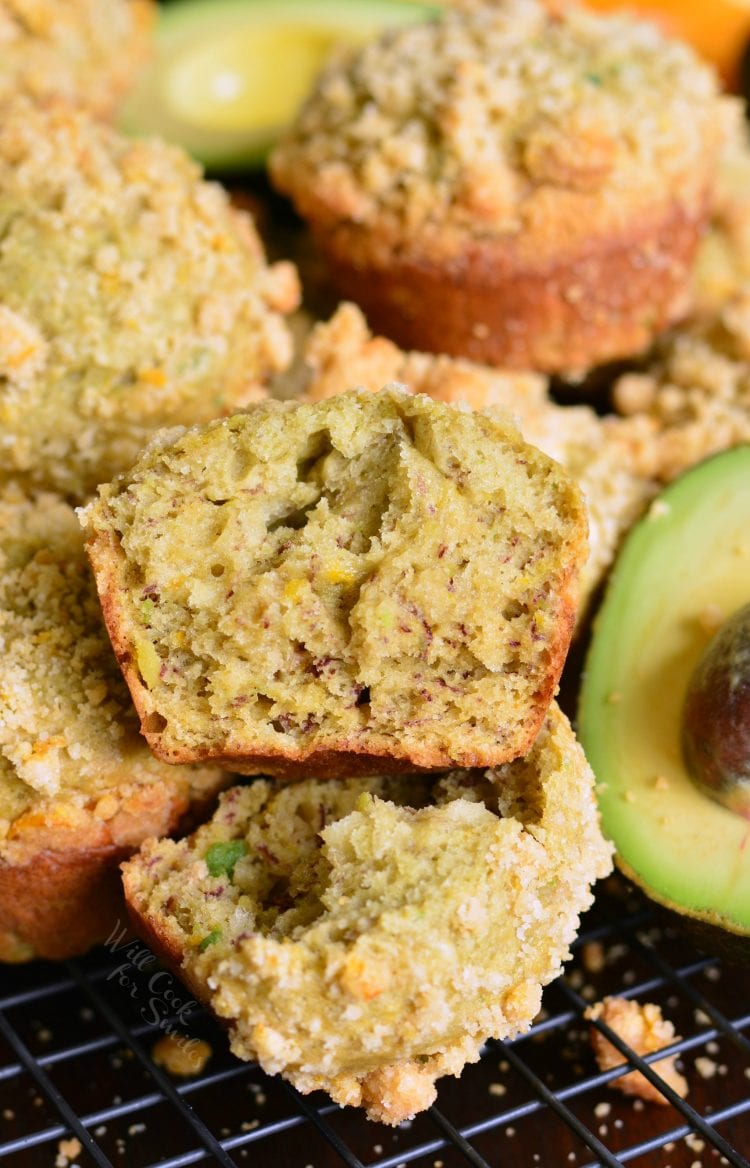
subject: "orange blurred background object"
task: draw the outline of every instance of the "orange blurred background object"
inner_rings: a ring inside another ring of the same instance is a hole
[[[654,20],[669,34],[687,41],[717,68],[727,86],[733,89],[739,88],[741,59],[750,36],[750,0],[702,0],[686,3],[678,0],[586,0],[588,7],[601,11],[629,10]]]

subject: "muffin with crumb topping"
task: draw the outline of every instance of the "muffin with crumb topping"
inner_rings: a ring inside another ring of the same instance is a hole
[[[686,46],[666,39],[656,28],[626,16],[601,16],[573,6],[553,15],[541,0],[505,0],[447,10],[433,21],[388,32],[329,67],[270,161],[273,178],[309,222],[341,292],[360,303],[372,325],[405,346],[445,352],[512,367],[566,372],[638,352],[687,307],[692,260],[710,211],[714,166],[725,136],[740,112],[734,100],[720,95],[714,73]]]
[[[2,108],[0,131],[0,481],[13,478],[80,499],[130,464],[151,434],[162,426],[203,422],[263,396],[266,379],[290,360],[292,345],[283,317],[297,302],[296,272],[290,264],[268,266],[251,217],[232,208],[224,190],[203,180],[199,169],[182,150],[156,140],[130,141],[85,114],[58,102],[40,106],[20,97]]]
[[[148,837],[174,830],[190,810],[205,805],[226,779],[218,768],[169,767],[155,760],[138,732],[138,721],[107,638],[75,513],[61,498],[48,492],[30,496],[12,483],[0,491],[0,636],[3,651],[0,663],[0,961],[22,961],[35,957],[60,958],[79,953],[107,936],[125,914],[117,865]]]
[[[110,116],[131,85],[138,68],[148,52],[150,34],[156,9],[153,0],[0,0],[0,101],[22,92],[34,99],[61,98],[87,109],[98,116]]]
[[[701,242],[694,267],[691,316],[715,316],[750,280],[750,133],[744,121],[729,138],[722,153],[716,175],[714,206],[709,229]]]
[[[640,370],[624,372],[615,382],[612,389],[613,405],[626,422],[650,427],[652,431],[648,444],[654,477],[661,482],[668,482],[701,460],[737,445],[750,443],[750,284],[741,285],[719,310],[674,329],[658,343],[649,360]]]
[[[553,703],[528,757],[491,771],[455,771],[443,776],[367,776],[322,782],[309,779],[285,786],[262,780],[226,793],[214,818],[189,839],[176,843],[152,840],[124,868],[125,893],[137,927],[156,950],[229,1027],[233,1052],[291,1080],[303,1093],[324,1088],[339,1104],[363,1106],[371,1119],[396,1125],[432,1104],[436,1079],[476,1060],[487,1037],[510,1037],[527,1028],[539,1008],[542,987],[557,975],[578,927],[578,914],[591,903],[591,883],[611,870],[611,850],[599,828],[591,771],[566,719]]]

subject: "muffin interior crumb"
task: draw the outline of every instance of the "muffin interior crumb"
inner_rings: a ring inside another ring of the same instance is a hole
[[[175,864],[172,872],[162,872],[153,892],[154,904],[165,905],[191,946],[201,951],[213,948],[212,962],[254,932],[277,941],[318,941],[309,931],[319,924],[327,942],[347,945],[377,917],[402,906],[405,883],[416,893],[423,882],[459,878],[458,840],[504,818],[530,829],[541,820],[545,801],[539,772],[522,759],[497,773],[452,772],[438,779],[421,776],[371,776],[342,780],[311,780],[280,787],[262,780],[226,793],[216,816],[194,839],[191,858],[204,882],[201,896],[184,896],[182,866]],[[477,852],[468,849],[465,866],[473,866]],[[400,835],[411,844],[405,849],[394,846]],[[450,805],[452,812],[435,816],[434,809]],[[187,844],[174,854],[184,861]],[[439,902],[430,909],[440,915]]]
[[[127,626],[139,682],[153,700],[146,729],[163,736],[175,734],[193,748],[252,739],[264,747],[317,743],[403,727],[406,735],[443,742],[452,728],[483,746],[512,741],[552,669],[559,636],[561,595],[582,551],[581,500],[555,464],[525,444],[509,423],[393,391],[354,394],[292,409],[272,403],[153,451],[125,481],[106,490],[98,511],[122,551],[116,618]],[[85,522],[97,525],[96,506]]]

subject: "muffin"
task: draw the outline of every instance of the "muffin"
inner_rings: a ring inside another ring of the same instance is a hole
[[[109,633],[142,719],[142,729],[157,757],[172,762],[220,761],[241,773],[332,776],[372,770],[376,763],[397,769],[497,765],[529,750],[554,692],[568,646],[575,614],[578,572],[586,553],[586,521],[580,491],[557,464],[524,442],[511,422],[439,403],[392,386],[377,394],[357,390],[314,404],[271,401],[250,407],[247,413],[155,441],[129,472],[104,488],[82,516]]]
[[[693,276],[691,316],[714,315],[750,281],[750,135],[744,122],[729,138],[722,153],[717,173],[714,206],[709,230],[701,242],[696,259]]]
[[[654,476],[659,482],[666,483],[701,460],[739,444],[750,442],[750,283],[737,290],[719,311],[677,328],[660,341],[650,359],[641,370],[623,373],[614,384],[612,395],[615,408],[629,422],[650,426],[649,455]]]
[[[338,60],[323,73],[292,128],[270,158],[272,178],[310,225],[340,293],[361,304],[371,325],[405,347],[444,352],[508,367],[555,371],[577,370],[642,351],[658,331],[686,311],[695,248],[710,214],[714,167],[728,129],[741,116],[739,103],[720,95],[714,74],[687,46],[667,40],[655,27],[623,15],[606,17],[571,6],[551,13],[542,0],[507,0],[447,10],[431,22],[395,30]]]
[[[138,732],[138,722],[104,629],[94,584],[83,550],[83,538],[73,510],[61,498],[45,492],[32,498],[10,484],[0,491],[0,634],[3,650],[0,666],[0,961],[23,961],[37,956],[62,959],[105,939],[125,914],[117,865],[147,837],[173,831],[190,810],[204,806],[227,779],[214,768],[171,768],[155,761]]]
[[[322,400],[354,386],[374,391],[391,379],[409,386],[411,390],[444,402],[464,402],[476,409],[500,409],[513,416],[525,439],[561,463],[582,489],[587,507],[589,530],[589,554],[580,579],[579,621],[612,562],[623,535],[641,515],[656,491],[654,451],[655,420],[643,415],[627,418],[597,415],[588,405],[562,406],[551,400],[547,378],[537,374],[506,371],[443,355],[401,351],[392,341],[371,333],[359,308],[344,302],[329,321],[315,325],[304,349],[307,377],[304,388],[308,400]]]
[[[2,62],[0,73],[0,103],[21,92],[38,101],[56,97],[81,106],[97,116],[109,117],[134,81],[139,66],[147,54],[155,10],[152,0],[0,0],[0,39]]]
[[[81,499],[130,464],[152,431],[169,424],[198,422],[227,413],[262,395],[265,378],[288,362],[292,345],[281,314],[294,306],[297,297],[296,274],[289,264],[268,267],[250,217],[233,209],[220,187],[202,182],[199,170],[181,150],[156,141],[129,141],[85,115],[58,104],[38,106],[19,98],[3,108],[0,126],[0,480],[14,479]]]
[[[611,850],[599,831],[591,772],[564,716],[553,706],[528,757],[494,771],[452,772],[441,777],[366,777],[280,786],[263,780],[227,792],[214,819],[182,843],[150,841],[124,868],[124,885],[135,925],[153,947],[228,1026],[234,1053],[290,1080],[304,1093],[323,1088],[339,1103],[366,1107],[369,1118],[396,1125],[434,1102],[436,1079],[476,1060],[485,1039],[512,1036],[527,1028],[540,1007],[541,987],[557,975],[578,927],[578,914],[591,903],[591,883],[611,869]]]

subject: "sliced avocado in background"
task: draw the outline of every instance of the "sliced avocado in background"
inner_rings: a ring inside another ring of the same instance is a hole
[[[158,136],[181,145],[207,167],[239,170],[259,165],[280,133],[293,118],[331,50],[339,44],[360,44],[386,28],[431,18],[438,10],[435,6],[403,0],[181,0],[159,10],[154,55],[120,114],[119,129],[132,136]]]
[[[680,746],[682,705],[690,676],[712,634],[710,617],[720,612],[724,619],[750,601],[750,446],[741,446],[701,463],[665,489],[624,543],[597,618],[585,666],[578,716],[580,738],[596,776],[603,831],[615,844],[619,868],[653,899],[702,926],[694,936],[703,947],[750,959],[750,822],[701,792],[688,777]]]

